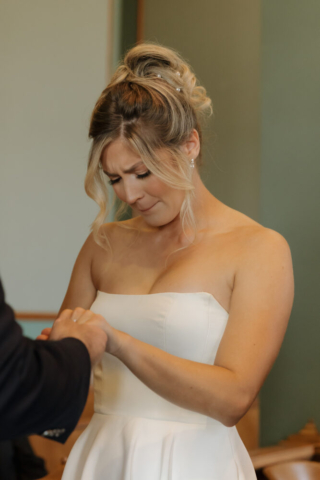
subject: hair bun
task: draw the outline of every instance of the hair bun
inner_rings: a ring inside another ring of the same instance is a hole
[[[199,85],[196,77],[188,63],[182,58],[178,52],[173,49],[156,44],[150,43],[142,43],[129,50],[125,56],[122,67],[126,72],[125,77],[126,81],[135,82],[148,86],[143,79],[153,78],[159,77],[165,80],[173,86],[179,92],[183,91],[187,97],[191,107],[194,109],[196,115],[200,117],[212,114],[211,100],[207,95],[205,88]]]
[[[173,69],[177,66],[173,64],[172,59],[168,58],[169,49],[151,44],[140,44],[130,50],[126,55],[124,59],[124,65],[128,67],[131,72],[138,76],[148,76],[156,70],[161,69]]]

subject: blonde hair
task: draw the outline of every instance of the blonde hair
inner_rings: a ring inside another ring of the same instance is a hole
[[[211,101],[203,87],[199,86],[196,78],[190,67],[175,50],[151,43],[141,43],[127,52],[123,62],[116,70],[109,84],[99,97],[92,113],[89,132],[89,137],[93,139],[85,182],[86,193],[99,205],[100,211],[92,225],[92,231],[96,242],[102,246],[106,242],[110,246],[107,238],[99,231],[113,205],[109,203],[105,176],[102,171],[100,161],[102,153],[106,146],[118,138],[123,138],[141,158],[148,169],[168,185],[185,191],[185,198],[181,206],[180,215],[183,232],[188,226],[195,231],[195,222],[192,206],[193,192],[191,160],[181,151],[180,146],[188,140],[194,128],[198,131],[201,147],[202,141],[201,125],[204,117],[212,113]],[[158,154],[161,149],[169,160],[160,159]],[[123,212],[126,204],[122,204],[118,210],[116,218]],[[196,162],[201,159],[201,152]]]

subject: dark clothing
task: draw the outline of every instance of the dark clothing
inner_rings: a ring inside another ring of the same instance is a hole
[[[76,425],[84,407],[88,393],[91,367],[89,354],[84,344],[79,339],[69,338],[58,341],[47,341],[31,340],[23,336],[21,328],[15,320],[13,311],[5,302],[3,288],[0,280],[0,440],[14,439],[19,436],[33,434],[42,434],[59,442],[64,443]]]
[[[42,478],[48,474],[47,469],[46,471],[44,460],[35,455],[27,437],[19,437],[19,439],[2,441],[0,443],[0,480],[34,480]]]

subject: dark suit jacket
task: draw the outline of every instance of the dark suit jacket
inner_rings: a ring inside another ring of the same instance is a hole
[[[89,354],[84,344],[79,340],[72,338],[68,338],[58,341],[34,341],[22,336],[22,329],[15,320],[13,311],[5,302],[3,288],[0,280],[0,440],[12,439],[22,435],[39,434],[58,441],[64,443],[75,427],[85,405],[89,387],[91,366]]]

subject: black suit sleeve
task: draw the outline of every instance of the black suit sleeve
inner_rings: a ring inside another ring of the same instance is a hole
[[[3,290],[0,280],[0,440],[12,439],[21,435],[40,434],[49,429],[49,436],[60,442],[64,443],[76,425],[84,407],[88,392],[91,366],[89,354],[84,344],[79,340],[72,338],[67,338],[60,341],[33,341],[23,336],[19,324],[15,321],[12,309],[5,303]]]

